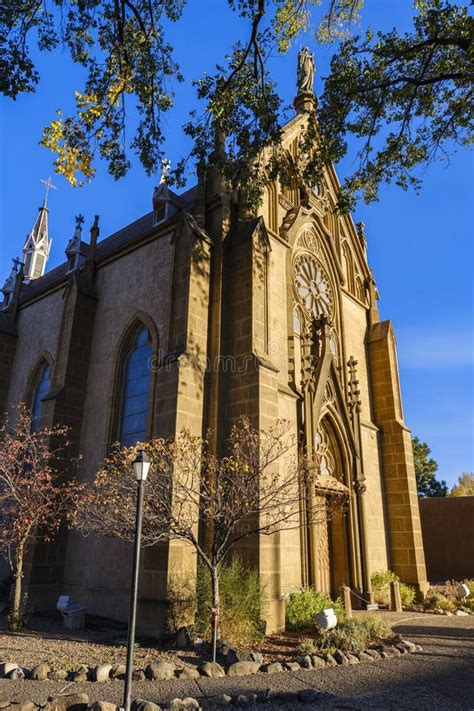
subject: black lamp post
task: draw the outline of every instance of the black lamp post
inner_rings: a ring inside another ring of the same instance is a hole
[[[144,491],[144,487],[150,466],[150,462],[145,450],[139,449],[133,465],[135,477],[138,484],[134,548],[133,563],[133,574],[129,616],[127,648],[126,672],[123,707],[126,711],[130,711],[131,701],[131,688],[133,668],[133,656],[135,640],[136,616],[138,588],[142,518]]]

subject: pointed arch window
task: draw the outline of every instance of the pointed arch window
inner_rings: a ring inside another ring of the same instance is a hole
[[[304,325],[303,316],[300,309],[296,306],[293,311],[293,334],[294,356],[294,373],[295,385],[299,388],[301,387],[302,373],[302,337]]]
[[[354,280],[354,263],[350,247],[348,246],[347,242],[343,242],[343,256],[345,267],[347,282],[347,288],[350,293],[354,294],[355,289]]]
[[[41,420],[43,405],[43,400],[51,388],[51,368],[49,364],[45,364],[41,369],[33,392],[31,408],[31,430],[33,433],[39,430],[41,425]]]
[[[143,441],[147,438],[148,428],[149,398],[151,379],[150,359],[152,355],[152,349],[150,333],[146,327],[142,326],[133,333],[125,353],[123,367],[122,390],[118,438],[121,445],[127,447]]]

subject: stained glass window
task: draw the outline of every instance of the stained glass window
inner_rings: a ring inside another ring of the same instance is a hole
[[[51,388],[51,369],[49,365],[45,365],[40,373],[39,380],[36,386],[32,400],[31,417],[31,431],[35,432],[40,428],[42,411],[43,399],[50,390]]]
[[[122,404],[119,439],[122,446],[128,447],[145,440],[147,433],[149,392],[151,379],[150,360],[152,353],[149,330],[143,326],[135,336],[132,349],[126,359],[124,371]]]

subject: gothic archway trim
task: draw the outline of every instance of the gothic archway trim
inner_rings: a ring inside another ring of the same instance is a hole
[[[150,334],[152,352],[155,357],[158,352],[159,344],[158,330],[154,321],[146,312],[137,311],[124,329],[118,341],[115,353],[116,354],[112,378],[109,414],[109,425],[108,450],[117,439],[121,412],[122,395],[124,380],[124,366],[127,356],[127,352],[133,340],[134,335],[144,326]],[[152,368],[149,392],[147,433],[148,437],[152,436],[153,430],[155,393],[156,385],[156,374]]]

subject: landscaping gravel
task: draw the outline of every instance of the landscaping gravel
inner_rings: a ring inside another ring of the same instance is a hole
[[[408,639],[422,646],[423,651],[415,654],[405,654],[386,660],[380,658],[368,663],[313,670],[301,670],[270,674],[262,673],[239,677],[209,678],[181,681],[175,679],[135,682],[132,696],[160,704],[168,703],[173,699],[186,697],[201,698],[226,694],[234,699],[239,695],[261,694],[271,688],[265,709],[285,711],[292,709],[350,709],[354,711],[369,709],[428,711],[455,711],[474,709],[474,617],[445,617],[422,614],[392,613],[379,613]],[[88,682],[77,683],[49,681],[7,680],[0,680],[0,700],[9,699],[21,702],[31,701],[44,703],[50,695],[61,693],[87,693],[91,701],[102,700],[120,704],[123,691],[123,681],[111,680],[99,684]],[[307,703],[298,703],[298,691]]]

